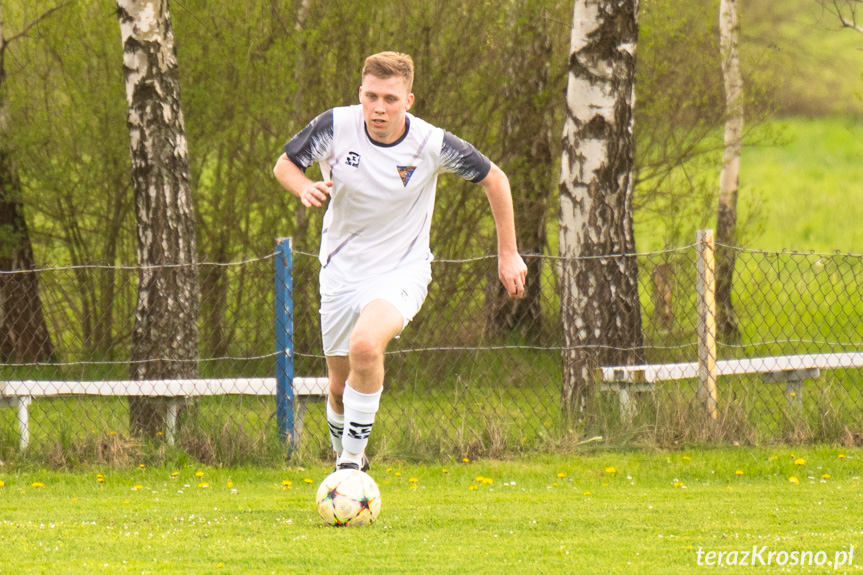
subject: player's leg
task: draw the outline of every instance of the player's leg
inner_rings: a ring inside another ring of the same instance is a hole
[[[350,364],[347,356],[326,356],[328,371],[329,389],[326,413],[331,442],[333,449],[337,455],[343,451],[342,440],[344,429],[344,408],[342,399],[347,379],[350,373]]]
[[[391,303],[382,299],[375,299],[364,307],[351,333],[349,351],[349,377],[343,393],[344,417],[344,434],[342,440],[343,450],[339,461],[340,465],[353,463],[361,468],[364,453],[380,402],[384,378],[384,353],[388,344],[404,327],[405,319],[401,312]]]

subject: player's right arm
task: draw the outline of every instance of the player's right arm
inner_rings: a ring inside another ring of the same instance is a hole
[[[284,145],[284,153],[277,162],[274,168],[274,175],[283,187],[298,197],[306,208],[321,207],[329,195],[333,182],[329,180],[315,182],[305,175],[305,171],[314,162],[319,162],[327,158],[332,152],[334,136],[333,110],[328,110],[314,119],[288,142]]]
[[[307,177],[304,173],[286,154],[282,154],[275,166],[273,171],[276,178],[284,188],[297,196],[305,207],[321,207],[328,197],[334,181],[329,180],[316,182]]]

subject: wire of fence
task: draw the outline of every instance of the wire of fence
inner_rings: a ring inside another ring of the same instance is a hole
[[[681,248],[632,255],[636,260],[641,344],[636,351],[613,341],[569,339],[562,314],[579,312],[561,308],[563,278],[572,262],[555,256],[534,255],[539,273],[526,299],[511,302],[498,285],[496,260],[493,256],[435,261],[429,294],[422,311],[388,350],[385,392],[369,451],[392,456],[471,457],[529,449],[564,448],[585,436],[601,435],[609,442],[643,441],[666,446],[689,441],[833,441],[857,443],[863,435],[863,289],[863,255],[771,252],[714,244],[701,236],[696,243]],[[53,461],[110,460],[167,437],[137,438],[130,431],[130,385],[130,359],[136,307],[137,267],[73,266],[0,275],[0,297],[11,297],[10,277],[36,275],[41,314],[0,318],[0,458],[20,455],[23,411],[27,414],[28,454]],[[219,382],[219,394],[188,393],[178,405],[168,394],[153,399],[167,415],[172,443],[200,461],[227,464],[284,459],[285,445],[279,437],[272,380],[276,375],[276,325],[273,254],[236,263],[200,264],[199,358],[194,361],[200,381]],[[293,253],[293,366],[296,377],[325,377],[318,311],[318,260],[312,253]],[[302,433],[295,447],[302,456],[326,457],[329,443],[321,394],[310,392],[293,398]],[[574,400],[563,392],[567,364],[576,346],[589,359],[599,348],[635,352],[625,365],[590,364],[591,376]],[[57,382],[91,382],[97,387],[62,388],[58,394]],[[20,382],[28,382],[29,399],[22,408]]]

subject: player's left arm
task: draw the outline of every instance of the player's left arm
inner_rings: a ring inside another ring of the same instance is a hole
[[[500,280],[506,289],[510,298],[521,299],[524,293],[527,266],[518,252],[515,228],[513,203],[509,181],[505,173],[492,162],[491,167],[487,175],[478,182],[485,192],[490,205],[496,228],[498,248],[498,268]]]

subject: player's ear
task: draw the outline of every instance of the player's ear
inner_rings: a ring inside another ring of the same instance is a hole
[[[363,89],[362,85],[361,85],[358,90],[358,99],[361,103],[362,99],[362,93]]]
[[[406,102],[406,111],[410,109],[413,103],[414,103],[415,97],[413,93],[409,93],[407,97]]]

